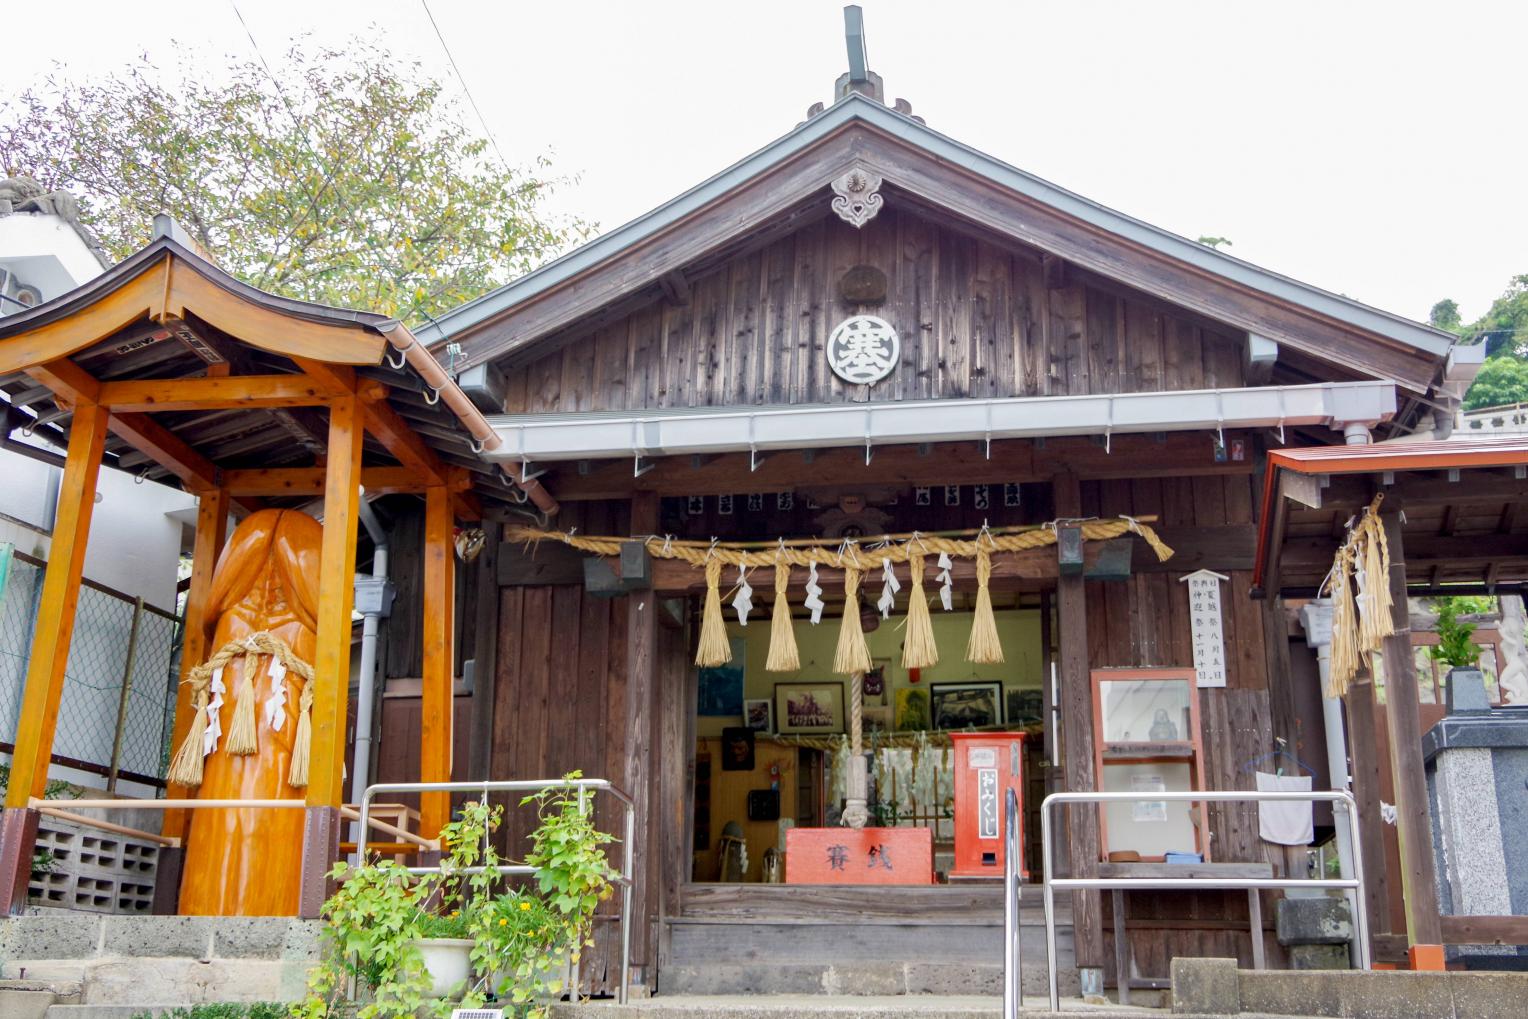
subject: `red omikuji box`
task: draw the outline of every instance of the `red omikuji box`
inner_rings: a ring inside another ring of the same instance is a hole
[[[933,883],[932,830],[925,828],[866,828],[858,830],[846,827],[830,828],[791,828],[786,833],[786,884],[840,884],[927,885]]]
[[[1003,834],[1004,807],[1007,789],[1014,789],[1018,797],[1018,844],[1023,846],[1023,744],[1025,732],[1009,733],[953,733],[955,851],[951,879],[990,878],[1001,879],[1004,873],[1005,849]],[[1020,875],[1025,874],[1020,860]]]

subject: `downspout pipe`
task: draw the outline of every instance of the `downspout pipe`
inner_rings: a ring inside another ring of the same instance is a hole
[[[389,546],[388,537],[368,500],[363,497],[358,506],[360,520],[375,545],[370,578],[358,577],[356,603],[364,611],[358,684],[356,735],[351,802],[360,803],[365,789],[370,784],[374,729],[375,702],[377,690],[377,655],[379,620],[389,613],[392,591],[387,580]],[[352,828],[352,839],[357,845],[358,856],[367,839],[357,823]]]

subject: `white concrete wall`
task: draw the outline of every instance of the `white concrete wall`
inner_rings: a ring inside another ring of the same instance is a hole
[[[104,270],[98,259],[71,225],[57,216],[32,213],[17,213],[0,217],[0,267],[14,271],[21,281],[39,288],[44,300],[50,300],[99,275]]]

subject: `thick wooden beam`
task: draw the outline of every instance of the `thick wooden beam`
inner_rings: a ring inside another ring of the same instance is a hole
[[[658,596],[651,590],[639,590],[628,595],[627,667],[625,760],[623,764],[622,787],[633,800],[636,832],[651,832],[652,790],[657,777],[652,758],[660,736],[657,690]],[[631,895],[631,914],[636,925],[633,941],[633,965],[642,969],[644,983],[651,989],[657,898],[653,880],[655,844],[648,839],[639,845],[639,855]],[[630,522],[633,533],[656,533],[659,529],[659,499],[651,493],[641,493],[632,500]]]
[[[223,487],[235,495],[267,497],[294,496],[318,496],[324,494],[326,469],[322,467],[307,468],[266,468],[227,470],[222,473]],[[368,495],[409,494],[422,494],[427,486],[419,476],[406,467],[368,467],[361,470],[361,482]]]
[[[989,456],[985,444],[977,441],[879,447],[867,466],[863,446],[774,452],[755,466],[747,452],[722,454],[698,461],[690,456],[658,457],[652,470],[635,479],[630,459],[600,462],[583,474],[567,463],[557,468],[555,489],[560,500],[626,499],[636,491],[651,491],[663,496],[765,493],[832,484],[877,485],[929,485],[1045,481],[1058,472],[1072,473],[1085,480],[1095,479],[1249,474],[1252,462],[1215,463],[1211,433],[1181,432],[1156,438],[1142,435],[1114,436],[1109,450],[1085,437],[1051,438],[1042,445],[1023,439],[994,441]]]
[[[227,376],[172,380],[154,379],[111,381],[101,383],[99,401],[116,412],[155,412],[315,406],[326,404],[331,397],[315,380],[300,374]]]
[[[1397,815],[1397,830],[1401,860],[1401,874],[1408,939],[1414,954],[1419,946],[1442,946],[1443,938],[1440,922],[1428,793],[1420,740],[1419,697],[1410,628],[1406,581],[1406,554],[1399,511],[1382,515],[1391,559],[1389,585],[1392,602],[1393,635],[1385,639],[1383,654],[1386,688],[1386,713]]]
[[[1349,759],[1360,829],[1363,867],[1365,875],[1365,904],[1371,932],[1375,934],[1389,933],[1392,926],[1389,915],[1389,876],[1385,863],[1386,828],[1382,818],[1381,767],[1376,731],[1373,682],[1365,676],[1351,684],[1343,699],[1349,745]]]
[[[44,795],[70,646],[108,418],[107,409],[91,403],[80,403],[75,410],[34,633],[5,802],[7,808],[26,808],[30,797]]]
[[[451,779],[452,756],[454,593],[453,521],[448,489],[433,485],[426,490],[422,604],[422,685],[420,749],[421,755],[420,778],[422,782],[445,782]],[[440,829],[450,818],[450,793],[434,792],[420,795],[420,834],[427,838],[438,837]]]
[[[1057,578],[1057,594],[1063,751],[1066,789],[1070,791],[1096,791],[1091,678],[1088,647],[1085,583],[1083,575],[1070,575]],[[1074,948],[1077,967],[1102,969],[1105,963],[1100,895],[1095,891],[1078,890],[1073,893]],[[1066,827],[1070,864],[1073,876],[1088,877],[1095,876],[1100,853],[1098,812],[1086,806],[1070,810]],[[1058,517],[1082,517],[1080,483],[1075,475],[1058,475],[1053,484],[1055,511]],[[1054,560],[1056,553],[1053,548],[1046,550]]]
[[[230,500],[229,493],[222,489],[208,489],[199,494],[189,587],[187,593],[180,675],[183,684],[191,669],[207,660],[210,633],[216,621],[208,618],[207,609],[217,560],[226,542]],[[189,688],[183,685],[178,688],[171,744],[172,752],[179,747],[192,721],[191,696]],[[188,819],[184,811],[167,811],[164,822],[164,834],[176,837],[183,836]],[[192,794],[183,786],[170,785],[166,791],[169,798],[184,798]]]

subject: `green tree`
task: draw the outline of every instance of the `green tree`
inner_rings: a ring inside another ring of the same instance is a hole
[[[117,259],[146,243],[153,214],[167,211],[232,274],[261,289],[312,301],[383,312],[406,319],[440,313],[529,270],[587,231],[583,223],[553,219],[544,210],[544,198],[561,180],[549,176],[544,156],[512,169],[496,159],[488,141],[466,126],[459,104],[448,98],[440,81],[371,40],[357,39],[338,50],[303,40],[269,67],[253,60],[205,74],[194,55],[182,52],[177,76],[162,75],[145,58],[111,74],[81,82],[51,77],[0,106],[0,168],[78,195],[83,218]]]
[[[1429,321],[1432,326],[1444,330],[1457,332],[1461,328],[1462,322],[1457,302],[1451,299],[1445,299],[1435,303],[1430,312]]]
[[[1487,358],[1466,395],[1464,406],[1467,410],[1528,401],[1528,360],[1510,356],[1498,356]]]

